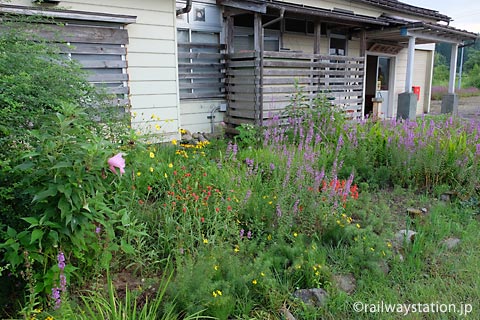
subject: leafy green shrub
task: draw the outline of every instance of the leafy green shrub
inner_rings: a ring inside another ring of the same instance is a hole
[[[21,198],[19,202],[18,181],[22,179],[12,168],[16,166],[25,150],[33,148],[35,143],[28,131],[40,128],[42,116],[61,110],[63,105],[92,106],[100,106],[100,101],[94,89],[85,79],[85,74],[78,65],[59,53],[59,46],[40,37],[31,31],[34,24],[36,30],[48,29],[52,22],[47,20],[34,17],[22,19],[18,17],[3,17],[0,35],[0,147],[3,151],[0,155],[0,181],[3,187],[0,192],[0,221],[6,225],[20,228],[26,226],[18,218],[18,212],[27,212],[29,199]]]
[[[125,123],[115,116],[116,125],[92,121],[104,118],[103,98],[85,79],[85,75],[78,65],[61,55],[57,46],[31,33],[33,22],[38,30],[49,25],[40,23],[45,20],[11,20],[5,19],[0,35],[0,147],[3,151],[0,157],[0,205],[0,231],[2,262],[9,264],[9,270],[19,283],[27,281],[31,288],[29,305],[30,311],[38,301],[35,296],[49,292],[58,280],[58,268],[55,257],[63,251],[68,262],[64,272],[68,282],[78,284],[109,265],[113,254],[119,250],[132,253],[133,249],[129,242],[141,229],[125,207],[128,198],[124,190],[132,190],[131,174],[121,178],[108,172],[106,160],[120,149],[118,142],[129,138]],[[26,275],[25,269],[31,270],[23,280],[20,274]],[[116,240],[119,235],[125,236],[120,240]],[[42,301],[50,300],[44,295]]]
[[[41,125],[39,129],[30,130],[31,140],[35,142],[31,149],[22,156],[23,163],[12,169],[14,173],[22,178],[18,183],[22,198],[27,199],[28,203],[22,204],[29,209],[16,214],[28,224],[24,231],[8,227],[7,232],[8,237],[1,246],[4,251],[4,261],[10,263],[12,271],[21,270],[25,263],[24,251],[32,260],[37,293],[46,292],[52,289],[58,251],[64,252],[71,268],[65,270],[68,279],[78,283],[93,276],[90,272],[107,267],[111,261],[113,252],[121,249],[125,252],[133,253],[133,249],[127,242],[128,234],[138,232],[125,206],[127,199],[125,191],[130,185],[128,175],[121,177],[108,171],[106,161],[119,146],[104,139],[92,121],[76,107],[63,106],[62,111],[41,118]],[[122,241],[117,241],[117,235],[123,235]]]

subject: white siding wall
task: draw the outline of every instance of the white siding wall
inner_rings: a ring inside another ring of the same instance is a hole
[[[398,94],[405,92],[406,72],[407,63],[408,49],[404,47],[397,55],[395,61],[395,81],[394,90],[393,103],[392,108],[393,106],[393,112],[392,117],[396,117],[397,113],[398,101]]]
[[[177,137],[180,125],[179,120],[176,47],[175,42],[175,0],[105,0],[101,1],[95,0],[67,0],[60,2],[60,7],[66,9],[102,13],[132,15],[137,16],[137,22],[127,26],[130,41],[127,47],[127,54],[130,94],[130,99],[132,106],[132,114],[137,114],[132,119],[132,125],[136,128],[146,131],[166,134],[164,136]],[[32,1],[26,0],[13,0],[8,4],[17,5],[32,6]],[[161,126],[161,131],[154,129],[157,124]]]
[[[219,108],[221,104],[226,102],[222,100],[211,100],[195,101],[181,100],[180,108],[182,123],[182,128],[189,130],[191,132],[211,132],[211,121],[213,120],[214,128],[214,132],[218,132],[220,123],[223,122],[224,112],[219,112],[218,108]],[[215,109],[214,119],[210,119],[208,118]]]
[[[433,61],[435,46],[433,43],[428,45],[419,45],[416,47],[414,73],[413,86],[421,86],[420,100],[417,106],[417,114],[420,115],[424,113],[428,113],[430,109],[431,89],[432,80],[433,76]]]
[[[415,50],[414,65],[414,71],[413,86],[421,86],[421,92],[420,99],[417,103],[417,110],[416,114],[420,115],[429,110],[430,103],[432,74],[432,63],[433,55],[434,45],[433,49],[426,47]],[[394,113],[392,116],[396,117],[396,113],[398,104],[398,94],[405,92],[406,71],[407,63],[407,57],[408,49],[403,49],[396,57],[395,75],[394,98]]]

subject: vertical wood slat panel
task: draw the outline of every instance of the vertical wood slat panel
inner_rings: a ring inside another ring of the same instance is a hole
[[[248,123],[258,123],[257,116],[261,116],[261,122],[269,117],[269,112],[283,112],[299,88],[307,101],[311,103],[313,99],[324,94],[332,104],[343,109],[349,118],[361,116],[364,93],[364,58],[358,57],[332,56],[326,55],[268,51],[263,53],[261,69],[255,52],[234,54],[228,56],[227,65],[227,95],[229,102],[229,110],[227,114],[227,120],[232,124],[237,124],[243,120]],[[257,92],[261,92],[261,106],[255,97]],[[262,112],[258,113],[257,108],[262,108]],[[268,111],[263,106],[267,107]]]

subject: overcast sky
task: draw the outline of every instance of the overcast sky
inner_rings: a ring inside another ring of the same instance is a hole
[[[480,1],[476,0],[401,0],[399,1],[417,6],[435,10],[452,18],[453,20],[450,25],[457,28],[466,30],[471,32],[480,33]]]

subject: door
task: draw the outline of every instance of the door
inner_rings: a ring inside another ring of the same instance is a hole
[[[381,97],[383,100],[381,107],[379,111],[379,117],[383,119],[392,115],[389,114],[390,108],[390,103],[389,99],[390,95],[390,79],[391,59],[393,58],[387,57],[378,57],[377,77],[376,88],[376,96],[377,98]]]

